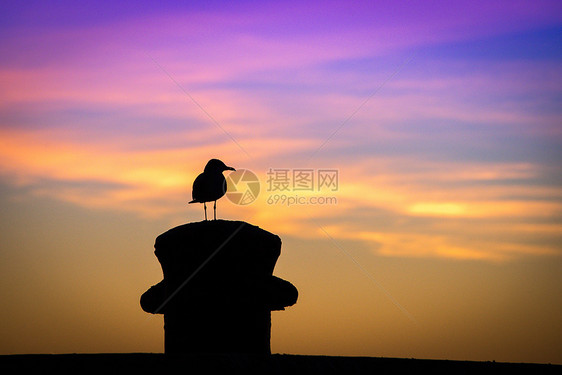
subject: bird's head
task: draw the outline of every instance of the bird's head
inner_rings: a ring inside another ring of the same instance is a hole
[[[216,159],[212,159],[210,160],[209,160],[205,167],[204,171],[207,172],[217,172],[221,173],[226,170],[230,170],[235,171],[235,169],[231,167],[225,165],[221,160]]]

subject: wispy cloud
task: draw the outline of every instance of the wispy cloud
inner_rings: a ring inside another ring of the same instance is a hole
[[[416,162],[403,158],[386,158],[369,162],[341,159],[341,182],[338,191],[333,193],[338,204],[306,207],[273,206],[267,203],[267,197],[276,193],[266,191],[266,170],[255,169],[262,183],[261,198],[250,206],[241,208],[225,202],[220,205],[226,215],[244,215],[267,225],[274,226],[282,233],[297,237],[319,236],[312,220],[323,219],[332,223],[325,228],[336,239],[366,241],[379,254],[391,256],[432,256],[465,259],[503,260],[524,255],[557,254],[555,245],[523,244],[517,241],[522,226],[502,230],[515,234],[514,239],[474,239],[490,220],[503,221],[526,221],[541,220],[523,228],[533,228],[553,239],[555,235],[548,220],[558,217],[562,211],[558,189],[531,185],[541,171],[531,164],[461,164],[446,162]],[[1,170],[4,176],[23,186],[29,186],[34,194],[62,200],[93,209],[124,210],[148,217],[175,215],[184,209],[190,194],[191,182],[202,167],[202,155],[213,156],[213,149],[220,149],[226,155],[236,155],[236,146],[227,141],[183,148],[146,151],[121,151],[113,144],[80,144],[59,140],[55,132],[20,132],[11,130],[2,132]],[[431,223],[436,218],[450,226],[419,232],[421,227],[415,224],[374,230],[368,228],[370,219],[376,227],[376,219],[359,218],[356,213],[364,210],[385,211],[388,220],[405,220],[415,223],[418,217]],[[310,149],[311,141],[296,142],[292,139],[261,139],[254,152],[260,160],[255,165],[259,168],[281,148],[287,153]],[[468,232],[465,220],[482,220],[483,227],[472,227]],[[231,164],[244,166],[245,158],[233,158]],[[299,192],[301,197],[315,193]]]
[[[339,168],[341,179],[337,205],[306,208],[267,206],[263,196],[241,214],[275,226],[282,232],[296,236],[323,235],[314,230],[310,217],[328,220],[327,230],[334,238],[362,240],[380,254],[400,256],[441,256],[454,258],[504,260],[516,255],[557,253],[552,230],[560,216],[560,186],[552,177],[561,158],[553,152],[559,142],[560,111],[557,102],[561,77],[556,59],[488,59],[478,56],[463,60],[431,56],[431,51],[458,43],[479,43],[493,37],[559,24],[558,3],[546,2],[507,7],[485,2],[452,7],[412,4],[407,9],[390,3],[363,3],[351,8],[335,1],[324,13],[316,5],[306,9],[291,4],[261,4],[226,10],[191,10],[132,15],[126,19],[102,19],[83,24],[39,24],[18,34],[8,30],[0,63],[0,147],[0,171],[5,181],[30,187],[32,192],[91,208],[125,210],[151,218],[177,214],[189,197],[191,182],[209,157],[221,157],[236,166],[254,170],[264,182],[267,167],[299,168],[327,137],[337,132],[311,163],[317,166]],[[547,234],[550,242],[542,248],[533,237],[531,245],[511,230],[513,241],[507,235],[480,241],[472,239],[489,225],[520,224]],[[360,105],[416,50],[416,59],[386,83],[366,105]],[[380,223],[382,211],[393,224],[380,231],[368,226]],[[236,206],[224,204],[224,212],[238,215]],[[467,222],[485,223],[466,232]],[[242,154],[239,146],[251,151],[251,161]],[[451,226],[436,229],[436,219]],[[224,131],[215,128],[206,110]],[[353,119],[337,129],[353,112]]]

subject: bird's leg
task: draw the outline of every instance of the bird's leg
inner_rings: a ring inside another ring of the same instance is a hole
[[[206,205],[206,204],[207,203],[203,202],[204,204],[205,219],[206,222],[207,220]]]
[[[216,199],[214,202],[214,220],[216,220]]]

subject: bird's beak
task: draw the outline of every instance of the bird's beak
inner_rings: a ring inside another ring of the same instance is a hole
[[[226,170],[229,170],[236,171],[235,168],[231,167],[226,167]]]

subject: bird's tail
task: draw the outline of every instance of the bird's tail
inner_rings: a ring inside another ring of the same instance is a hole
[[[187,203],[189,204],[194,203],[198,203],[198,201],[197,200],[193,200]]]

